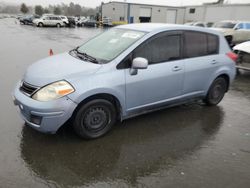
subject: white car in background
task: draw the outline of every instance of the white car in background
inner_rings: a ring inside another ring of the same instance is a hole
[[[246,41],[248,42],[244,42],[237,45],[233,47],[234,52],[238,54],[237,64],[236,68],[238,69],[247,70],[245,71],[250,71],[250,41]]]
[[[250,21],[222,21],[214,24],[212,29],[214,29],[222,33],[224,33],[223,34],[227,40],[230,46],[233,46],[240,43],[250,40]]]
[[[41,17],[41,18],[33,20],[33,22],[36,26],[40,27],[49,26],[55,26],[59,28],[60,27],[61,27],[65,26],[64,22],[61,18],[60,16],[52,15],[45,15]]]
[[[192,26],[203,27],[207,27],[207,24],[204,22],[188,22],[183,25],[186,25]]]
[[[69,24],[69,21],[67,17],[62,15],[60,15],[60,16],[66,26],[67,25]]]
[[[82,17],[80,18],[76,21],[76,25],[81,27],[85,25],[83,24],[89,20],[89,18],[83,17]]]

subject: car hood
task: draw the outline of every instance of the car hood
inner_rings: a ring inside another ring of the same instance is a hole
[[[24,81],[32,85],[38,86],[41,87],[50,83],[61,80],[65,80],[74,78],[78,76],[81,76],[95,73],[98,70],[102,67],[102,65],[89,62],[83,61],[74,57],[67,53],[62,53],[64,54],[55,55],[41,60],[29,66],[24,76]]]
[[[242,51],[250,54],[250,41],[246,41],[248,42],[244,42],[237,45],[233,47],[233,50],[236,51],[237,50],[238,51]]]

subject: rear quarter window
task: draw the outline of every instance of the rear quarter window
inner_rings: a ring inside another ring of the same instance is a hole
[[[207,39],[208,45],[207,43],[208,47],[208,55],[217,54],[219,49],[219,41],[218,36],[210,34],[207,34]]]
[[[184,33],[184,57],[187,58],[197,57],[209,55],[216,54],[218,53],[219,43],[218,36],[212,34],[200,32],[192,31],[188,31]]]

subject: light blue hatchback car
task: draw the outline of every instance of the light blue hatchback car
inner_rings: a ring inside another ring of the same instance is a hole
[[[136,115],[163,108],[184,103],[191,100],[201,99],[208,105],[217,105],[223,98],[235,76],[235,65],[236,55],[232,53],[224,37],[216,31],[202,28],[179,25],[155,24],[150,23],[146,24],[134,24],[119,26],[109,30],[99,35],[69,52],[47,58],[37,62],[29,67],[23,78],[17,85],[14,92],[14,103],[19,106],[22,117],[27,124],[39,131],[47,133],[54,133],[69,119],[77,134],[84,138],[90,139],[99,137],[108,132],[117,120],[123,120]]]

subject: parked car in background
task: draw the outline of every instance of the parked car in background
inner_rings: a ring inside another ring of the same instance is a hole
[[[80,27],[84,26],[84,23],[90,19],[83,17],[79,18],[76,22],[76,25]]]
[[[69,23],[68,18],[66,16],[62,16],[61,14],[60,18],[63,20],[64,24],[64,25],[68,25]]]
[[[103,17],[103,19],[101,20],[99,24],[105,27],[112,27],[113,26],[112,21],[112,19],[107,17]]]
[[[34,19],[33,22],[36,26],[40,27],[47,26],[53,26],[60,27],[65,26],[64,22],[61,18],[60,16],[50,15],[46,16],[48,15],[44,16],[42,16],[42,17],[38,19]]]
[[[25,16],[19,19],[20,23],[26,25],[32,25],[33,24],[33,20],[36,19],[40,18],[40,16],[38,15],[27,15],[29,16]]]
[[[214,23],[215,22],[208,22],[206,23],[207,27],[213,27]]]
[[[203,27],[207,27],[207,24],[204,22],[189,22],[185,23],[185,25],[194,26]]]
[[[76,25],[76,18],[72,16],[68,16],[67,18],[68,20],[68,24],[65,26],[71,27],[75,27]]]
[[[213,29],[214,29],[221,32],[224,35],[228,42],[230,46],[233,46],[240,43],[250,40],[250,22],[244,21],[220,21],[222,22],[215,23],[212,28]]]
[[[137,115],[199,99],[204,101],[209,106],[218,104],[223,98],[235,76],[235,64],[236,56],[229,47],[223,35],[216,31],[195,27],[179,25],[157,24],[147,23],[149,24],[130,24],[116,27],[108,30],[88,41],[82,45],[68,52],[46,58],[30,66],[22,79],[18,82],[14,91],[14,103],[19,107],[21,115],[26,123],[36,130],[47,133],[54,133],[69,119],[77,134],[84,138],[91,139],[102,136],[110,130],[117,120],[123,120]]]
[[[248,42],[244,42],[237,45],[233,47],[234,52],[238,54],[237,65],[237,69],[240,69],[250,71],[250,41],[246,41]]]
[[[25,16],[22,14],[18,14],[16,17],[16,19],[21,20],[19,19]]]
[[[83,24],[84,26],[91,27],[97,27],[98,25],[97,21],[93,19],[88,19],[84,21]]]

